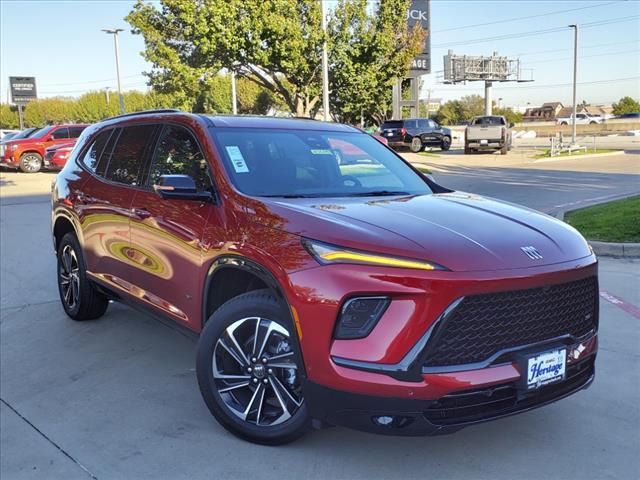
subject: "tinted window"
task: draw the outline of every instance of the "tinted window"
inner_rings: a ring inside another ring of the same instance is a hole
[[[69,138],[69,133],[68,128],[59,128],[53,132],[52,137],[54,139],[65,139]]]
[[[50,132],[53,128],[52,126],[46,126],[32,133],[29,137],[37,138],[41,138]]]
[[[92,172],[96,172],[103,151],[113,131],[111,130],[105,130],[99,134],[84,155],[81,162]],[[105,171],[103,167],[101,171]]]
[[[137,184],[138,179],[138,175],[143,164],[145,155],[149,142],[156,127],[153,125],[141,125],[123,128],[112,153],[111,153],[105,176],[106,178],[115,182],[131,185]]]
[[[69,130],[69,138],[78,138],[82,132],[86,127],[82,126],[83,127],[70,127]]]
[[[265,129],[234,129],[216,128],[211,130],[220,149],[224,166],[238,189],[247,194],[261,196],[310,196],[335,197],[398,194],[425,194],[431,192],[426,182],[399,158],[377,140],[366,134],[317,131],[289,131]]]
[[[402,128],[403,126],[403,122],[401,121],[387,121],[385,122],[384,122],[381,128],[383,129],[388,128]]]
[[[488,116],[486,117],[480,117],[473,120],[473,125],[493,126],[498,125],[504,125],[505,123],[503,118],[501,117]]]
[[[404,124],[405,128],[409,129],[413,129],[417,128],[417,120],[408,120],[404,122]]]
[[[157,184],[161,175],[170,174],[176,174],[189,175],[194,179],[199,191],[206,191],[211,190],[211,183],[207,163],[194,137],[187,129],[177,126],[166,126],[156,148],[153,164],[150,173],[150,184]]]

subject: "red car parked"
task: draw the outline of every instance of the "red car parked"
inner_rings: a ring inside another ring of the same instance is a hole
[[[31,136],[27,138],[11,140],[0,145],[0,164],[13,168],[17,168],[26,173],[34,173],[40,171],[44,164],[45,150],[50,147],[62,144],[68,144],[70,141],[78,138],[87,125],[81,124],[76,124],[72,125],[53,125],[42,128]]]
[[[67,161],[75,145],[75,140],[74,142],[51,146],[45,150],[44,161],[44,167],[50,169],[59,170],[63,168]]]
[[[337,424],[377,433],[415,435],[455,431],[464,426],[525,411],[565,397],[590,385],[594,379],[598,321],[597,260],[585,240],[569,225],[537,212],[472,194],[452,191],[423,176],[393,151],[369,135],[344,125],[289,119],[193,115],[169,110],[119,116],[87,128],[54,184],[52,194],[52,233],[57,258],[60,299],[67,314],[76,321],[97,318],[105,313],[109,299],[132,303],[200,333],[196,363],[200,391],[213,416],[228,430],[251,441],[272,445],[294,440],[314,425]],[[339,165],[345,149],[359,152],[356,164]]]

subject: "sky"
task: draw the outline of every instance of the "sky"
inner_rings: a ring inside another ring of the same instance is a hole
[[[640,99],[640,0],[491,0],[432,0],[432,74],[423,76],[424,86],[420,96],[440,97],[448,100],[475,93],[483,95],[484,85],[479,82],[462,85],[446,85],[442,83],[443,57],[450,48],[455,54],[489,55],[493,52],[520,59],[524,74],[532,76],[534,82],[494,84],[493,97],[503,105],[523,108],[528,104],[535,106],[547,101],[558,101],[571,105],[573,65],[573,32],[567,25],[580,24],[578,75],[578,100],[594,104],[611,103],[626,95]],[[131,10],[134,2],[126,0],[98,1],[48,0],[38,1],[0,0],[0,97],[6,102],[9,76],[35,76],[39,97],[77,96],[87,91],[107,88],[116,89],[114,48],[112,36],[102,32],[104,28],[125,28],[120,37],[122,82],[124,90],[147,89],[143,72],[152,69],[140,54],[144,47],[143,37],[133,34],[124,18]],[[336,1],[328,0],[329,10]]]

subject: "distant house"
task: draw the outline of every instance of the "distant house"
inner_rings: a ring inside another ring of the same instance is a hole
[[[562,102],[546,102],[540,107],[528,108],[525,112],[523,116],[523,121],[551,121],[555,119],[564,108]]]
[[[609,105],[587,105],[581,104],[577,106],[577,113],[587,113],[594,116],[599,116],[605,119],[613,118],[613,108]],[[571,118],[573,108],[572,106],[568,106],[562,108],[556,117],[563,118]]]

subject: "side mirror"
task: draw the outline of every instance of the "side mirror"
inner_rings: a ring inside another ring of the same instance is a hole
[[[162,175],[159,179],[157,184],[153,186],[155,192],[163,199],[170,199],[191,200],[195,201],[208,202],[213,200],[213,196],[211,192],[198,192],[194,179],[188,175]]]
[[[510,123],[509,124],[509,128],[513,128],[515,125],[516,124],[512,122]]]

